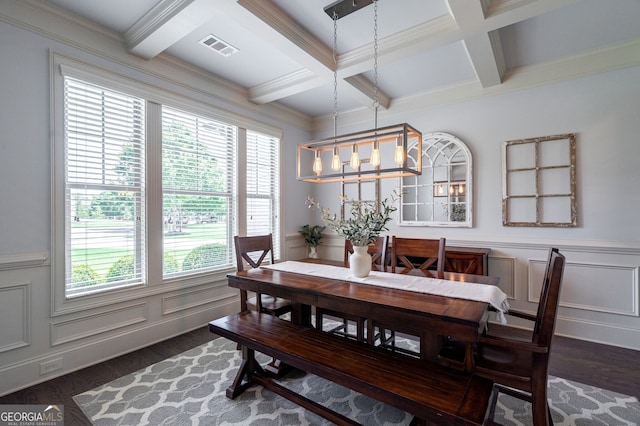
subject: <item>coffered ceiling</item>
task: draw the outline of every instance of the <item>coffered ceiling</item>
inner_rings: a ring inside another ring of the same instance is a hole
[[[640,64],[640,0],[378,0],[378,97],[381,109],[435,105],[588,75]],[[333,0],[48,0],[54,5],[119,34],[124,48],[134,55],[149,59],[159,55],[169,55],[246,89],[250,101],[259,104],[277,102],[315,119],[332,114],[334,107],[333,21],[324,10]],[[338,109],[341,113],[371,108],[374,96],[374,4],[370,5],[337,20]],[[227,56],[199,42],[209,36],[230,45],[224,52],[238,50]]]

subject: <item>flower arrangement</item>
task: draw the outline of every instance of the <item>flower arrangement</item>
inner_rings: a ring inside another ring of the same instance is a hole
[[[358,200],[350,200],[340,194],[341,203],[351,202],[350,217],[345,219],[338,219],[336,214],[332,213],[328,208],[324,208],[310,196],[307,200],[308,207],[318,209],[321,213],[321,219],[329,228],[349,241],[355,246],[365,246],[374,241],[375,238],[379,236],[382,231],[389,230],[386,226],[391,219],[391,214],[398,209],[394,205],[398,197],[398,193],[394,191],[393,195],[383,200],[380,204]]]
[[[316,225],[312,226],[308,224],[300,226],[299,233],[304,237],[305,243],[308,247],[317,247],[320,243],[323,233],[326,228],[325,226]]]

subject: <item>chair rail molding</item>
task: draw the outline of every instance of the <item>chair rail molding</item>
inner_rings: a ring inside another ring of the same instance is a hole
[[[43,251],[41,252],[37,252],[21,253],[0,255],[0,270],[19,269],[44,266],[49,266],[50,262],[49,251]]]

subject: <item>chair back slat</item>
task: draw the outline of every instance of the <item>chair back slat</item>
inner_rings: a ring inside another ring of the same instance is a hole
[[[444,270],[445,260],[445,250],[446,242],[445,238],[435,239],[401,238],[394,236],[392,237],[391,258],[391,262],[392,272],[396,272],[396,267],[400,266],[404,267],[403,272],[408,272],[412,269],[428,270],[435,263],[437,272],[441,274]],[[422,262],[418,264],[415,262]]]
[[[245,260],[251,268],[256,268],[260,266],[267,256],[269,256],[270,263],[273,264],[274,262],[272,234],[267,235],[242,237],[238,236],[234,237],[236,256],[237,270],[240,272],[245,270]]]
[[[565,256],[560,253],[557,248],[551,248],[549,252],[547,264],[539,302],[537,314],[532,337],[532,341],[541,345],[550,346],[555,329],[559,303],[561,285],[563,277],[565,262]]]

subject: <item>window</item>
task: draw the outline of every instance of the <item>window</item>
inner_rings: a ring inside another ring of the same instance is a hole
[[[144,218],[144,140],[144,100],[73,79],[68,77],[65,81],[65,116],[66,174],[65,202],[67,214],[65,218],[65,251],[68,295],[72,296],[92,291],[144,282],[144,262],[145,254],[143,242]]]
[[[280,232],[279,202],[280,198],[279,161],[279,139],[253,131],[248,131],[246,156],[247,160],[247,230],[246,234],[249,236],[273,233],[274,255],[275,260],[280,258],[280,242],[278,236]]]
[[[229,265],[232,261],[233,246],[229,243],[233,236],[235,174],[236,130],[233,126],[164,106],[162,116],[163,245],[163,276],[167,276],[188,273],[208,268]]]
[[[52,281],[54,315],[126,299],[129,291],[159,288],[164,284],[179,288],[211,281],[203,274],[223,274],[235,267],[233,236],[273,233],[274,256],[279,257],[281,235],[280,216],[280,130],[232,113],[214,109],[209,106],[54,54],[52,64],[54,76],[53,107]]]

